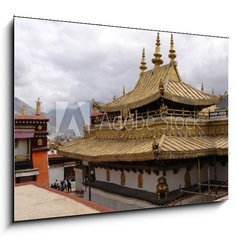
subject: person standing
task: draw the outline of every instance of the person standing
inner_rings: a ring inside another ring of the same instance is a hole
[[[72,190],[72,184],[70,180],[71,179],[67,179],[68,192],[71,192]]]
[[[63,188],[67,190],[68,190],[68,183],[67,179],[64,179],[63,184]]]

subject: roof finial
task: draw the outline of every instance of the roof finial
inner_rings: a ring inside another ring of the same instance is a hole
[[[146,64],[145,55],[145,48],[143,48],[142,54],[142,58],[140,68],[141,72],[140,75],[144,73],[147,68]]]
[[[174,45],[173,34],[171,34],[170,47],[169,53],[168,57],[172,60],[170,60],[170,65],[177,65],[177,62],[175,60],[176,56],[176,52],[174,48]]]
[[[203,93],[204,91],[204,85],[202,81],[201,90]]]
[[[116,100],[116,96],[114,94],[113,101]]]
[[[123,86],[123,95],[125,95],[125,86]]]
[[[162,56],[160,48],[161,43],[160,45],[160,40],[159,31],[157,34],[156,47],[154,55],[154,59],[153,57],[152,62],[155,66],[155,68],[161,66],[159,65],[163,64],[163,60],[161,58]]]
[[[28,114],[27,113],[27,108],[24,106],[22,106],[21,110],[21,114],[24,115]]]
[[[39,96],[38,99],[36,102],[36,115],[40,115],[41,113],[41,102]]]
[[[212,95],[214,95],[214,89],[212,87]]]

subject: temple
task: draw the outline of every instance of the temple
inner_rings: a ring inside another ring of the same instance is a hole
[[[141,62],[139,79],[135,87],[132,91],[125,93],[124,87],[122,97],[114,98],[112,102],[102,105],[93,100],[94,111],[91,118],[91,132],[85,132],[85,137],[69,142],[58,148],[59,154],[70,158],[80,160],[75,169],[76,187],[78,191],[89,184],[96,189],[101,189],[107,192],[145,201],[159,205],[170,204],[182,196],[198,193],[211,193],[214,188],[221,186],[227,195],[228,171],[228,108],[217,108],[223,97],[205,92],[203,87],[199,90],[184,82],[179,72],[173,34],[171,34],[170,47],[168,55],[170,60],[167,64],[163,64],[161,49],[160,37],[158,32],[153,60],[153,68],[147,71],[145,49],[143,49]],[[216,106],[213,111],[211,106]]]
[[[34,181],[38,184],[42,186],[49,186],[48,157],[48,147],[47,138],[48,136],[47,125],[49,118],[45,115],[41,113],[41,102],[39,97],[36,104],[36,113],[32,115],[27,114],[27,110],[25,106],[22,106],[21,113],[15,116],[15,135],[14,158],[14,163],[15,183],[30,182]]]

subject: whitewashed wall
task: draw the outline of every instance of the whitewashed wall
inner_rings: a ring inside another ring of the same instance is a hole
[[[173,170],[166,171],[166,178],[169,189],[169,191],[171,191],[175,190],[179,188],[179,185],[181,185],[181,187],[184,187],[184,176],[186,172],[186,168],[184,167],[179,169],[178,173],[175,174],[174,175]],[[192,180],[193,170],[190,171],[191,180],[191,184],[193,184]]]
[[[157,180],[160,176],[155,175],[157,174],[151,173],[150,175],[145,172],[143,174],[143,188],[141,189],[151,192],[156,192]],[[160,173],[161,175],[161,172]]]
[[[57,179],[59,183],[61,181],[59,180],[64,180],[64,166],[50,166],[49,169],[49,179],[50,183],[49,181],[50,184],[55,182],[56,178]]]
[[[185,187],[184,176],[186,172],[186,167],[184,167],[179,169],[178,173],[174,174],[172,170],[166,171],[166,179],[169,187],[169,191],[177,190],[181,184],[181,187]],[[145,172],[143,174],[143,188],[139,188],[151,192],[156,192],[157,181],[159,177],[163,176],[163,172],[161,170],[159,176],[158,176],[152,172],[150,175]],[[131,188],[138,189],[138,177],[139,173],[129,172],[125,171],[126,180],[124,185]],[[223,167],[217,162],[217,179],[223,181],[227,180],[228,176],[228,166]],[[120,182],[121,171],[110,170],[110,180],[109,182],[121,185]],[[198,172],[197,165],[194,165],[190,171],[191,184],[198,184]],[[102,168],[96,168],[95,171],[96,176],[96,180],[106,182],[106,170]],[[208,166],[206,163],[201,169],[201,182],[208,181]],[[210,179],[214,179],[215,175],[214,174],[214,166],[210,166]]]

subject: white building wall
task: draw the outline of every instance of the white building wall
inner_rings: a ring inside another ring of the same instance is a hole
[[[125,173],[126,178],[125,185],[125,186],[130,188],[139,189],[138,186],[138,177],[139,173],[135,173],[131,171],[130,172],[124,171]],[[121,175],[121,172],[120,173]]]
[[[143,188],[138,188],[138,178],[139,172],[135,173],[131,171],[130,172],[124,171],[126,177],[125,186],[136,189],[140,189],[145,190],[151,192],[156,192],[156,187],[158,183],[158,178],[163,176],[163,172],[161,170],[159,175],[154,174],[152,171],[150,175],[144,171],[143,176]],[[184,167],[179,169],[179,170],[176,174],[171,170],[166,171],[166,176],[167,183],[169,187],[169,191],[177,190],[181,184],[182,189],[185,185],[184,176],[186,172],[186,167]],[[227,180],[228,172],[228,166],[223,167],[217,162],[217,179],[223,181]],[[120,185],[121,171],[110,170],[110,181],[108,182],[114,183]],[[198,169],[197,164],[192,167],[190,171],[191,184],[198,184]],[[95,171],[97,181],[102,181],[106,182],[106,169],[100,168],[96,168]],[[205,164],[201,169],[201,182],[208,182],[208,166],[209,165]],[[210,179],[214,180],[215,175],[214,174],[214,166],[209,166],[210,172]]]
[[[184,167],[179,169],[178,173],[174,174],[173,171],[173,170],[166,171],[166,179],[169,189],[169,191],[171,191],[175,190],[179,188],[179,185],[181,185],[181,187],[184,187],[184,176],[186,172],[186,167]],[[192,174],[190,170],[190,176],[192,176]],[[191,184],[192,182],[192,177],[191,178]]]
[[[143,188],[138,188],[138,178],[139,172],[135,173],[131,171],[132,172],[129,172],[125,171],[126,180],[125,182],[125,186],[131,188],[145,190],[151,192],[156,192],[156,187],[158,183],[158,181],[157,181],[159,177],[163,176],[163,172],[161,170],[159,176],[153,173],[152,171],[150,175],[144,171],[143,176]],[[184,188],[184,175],[186,171],[186,168],[183,168],[179,170],[177,174],[173,174],[173,170],[170,170],[166,172],[166,176],[167,182],[169,186],[169,190],[171,191],[179,188],[180,183],[182,188],[183,186]],[[121,185],[120,184],[121,171],[110,170],[110,180],[109,182],[117,184]],[[96,168],[96,180],[101,181],[106,181],[106,170],[104,169]],[[191,170],[190,172],[191,178],[191,182],[192,184],[196,183],[197,176],[196,176],[192,178],[192,171],[194,172],[194,175],[197,174],[195,169]]]
[[[50,184],[54,183],[57,178],[58,182],[60,182],[62,180],[64,180],[64,166],[50,166],[49,169],[49,179],[50,183],[49,181]]]
[[[117,184],[119,184],[120,186],[121,180],[120,182],[121,177],[120,179],[121,173],[121,171],[117,170],[119,171],[110,170],[110,182]]]
[[[155,174],[151,172],[151,174],[150,175],[145,172],[143,174],[143,186],[142,190],[145,190],[151,192],[156,192],[157,180],[160,177]]]
[[[102,168],[95,168],[95,177],[97,181],[106,181],[106,170]]]

